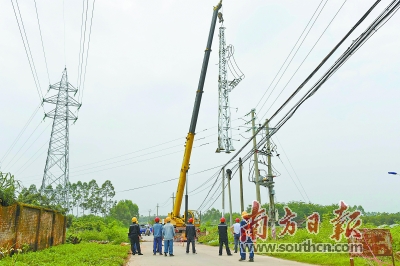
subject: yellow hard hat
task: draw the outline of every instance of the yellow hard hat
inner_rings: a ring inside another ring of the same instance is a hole
[[[248,216],[248,213],[245,211],[242,212],[242,217]]]
[[[137,218],[135,217],[133,217],[132,220],[132,222],[136,223],[137,222]]]
[[[171,220],[171,218],[170,217],[166,217],[165,220],[165,222],[170,222]]]

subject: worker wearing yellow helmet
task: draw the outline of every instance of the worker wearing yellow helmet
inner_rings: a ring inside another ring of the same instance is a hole
[[[137,223],[137,218],[135,217],[132,218],[132,223],[130,226],[128,236],[130,238],[131,246],[131,250],[133,255],[134,255],[136,254],[135,245],[139,256],[140,255],[144,255],[141,252],[139,239],[141,238],[140,229],[139,225]]]
[[[240,257],[239,261],[243,261],[246,260],[246,248],[250,249],[249,250],[249,262],[254,262],[254,244],[251,237],[247,235],[246,231],[250,233],[250,234],[254,233],[250,230],[248,221],[251,217],[251,214],[250,214],[243,210],[242,215],[242,220],[240,223],[240,253],[241,259]]]
[[[162,233],[164,240],[164,254],[166,257],[169,252],[169,256],[174,256],[173,251],[173,242],[175,234],[175,230],[173,225],[169,222],[171,222],[171,218],[170,217],[166,217],[165,220],[165,224]]]

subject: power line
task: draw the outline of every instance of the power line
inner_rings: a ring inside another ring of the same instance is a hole
[[[343,38],[332,50],[322,61],[306,79],[286,101],[275,113],[269,120],[269,123],[284,107],[302,88],[315,74],[330,57],[347,38],[361,23],[367,17],[380,1],[381,0],[377,0],[363,16]],[[260,148],[265,142],[269,138],[278,131],[283,124],[290,118],[302,103],[298,104],[294,107],[287,113],[287,115],[278,122],[279,129],[277,125],[273,131],[272,131],[257,144],[257,148]],[[232,162],[232,160],[236,158],[243,150],[261,130],[261,129],[265,127],[266,123],[264,123],[263,126],[258,128],[253,136],[249,139],[246,142],[231,158],[225,165],[225,166]],[[243,162],[250,158],[250,156],[254,153],[253,149],[245,155]],[[237,163],[234,167],[238,167]],[[329,76],[324,80],[326,81]],[[320,83],[321,86],[324,83]],[[321,77],[320,81],[323,79]],[[312,94],[308,96],[309,98]]]
[[[16,11],[14,5],[13,0],[11,0],[12,5],[15,16],[19,30],[26,54],[31,71],[32,75],[33,76],[37,92],[39,97],[40,103],[42,103],[43,96],[40,88],[40,84],[38,79],[37,78],[37,73],[35,77],[36,69],[34,65],[33,58],[33,56],[30,60],[29,54],[32,56],[30,52],[30,48],[29,46],[28,39],[26,39],[27,45],[25,42],[21,28]],[[19,8],[17,0],[16,0],[16,4],[20,15],[21,22],[23,29],[26,38],[26,33],[24,28],[21,14]],[[28,51],[26,45],[27,47],[28,44],[29,52],[28,54]],[[32,59],[32,64],[31,62]],[[39,86],[38,84],[39,82]]]
[[[343,43],[349,36],[365,19],[381,0],[377,0],[371,7],[363,16],[350,30],[337,44],[331,51],[320,63],[313,71],[303,82],[292,94],[278,109],[271,117],[270,120],[272,120],[290,101],[304,86],[316,73],[326,62],[333,54]]]
[[[169,182],[175,180],[180,179],[178,178],[172,178],[174,179],[170,179],[163,181],[147,185],[134,188],[125,190],[117,191],[115,192],[123,192],[135,190],[148,187],[157,185]]]
[[[51,84],[49,74],[47,62],[44,46],[42,35],[40,24],[38,13],[37,7],[36,0],[34,0],[36,13],[38,22],[39,29],[41,40],[42,48],[44,56],[46,68],[49,82],[49,84]],[[65,24],[64,26],[64,39],[65,37]]]
[[[155,183],[139,187],[137,187],[130,189],[119,191],[116,192],[123,192],[128,191],[135,190],[151,186],[153,186],[164,183],[169,182],[174,180],[178,180],[180,178],[174,178],[170,179]],[[216,168],[221,166],[217,166],[215,167],[214,167],[197,172],[196,172],[190,175],[194,175],[198,174],[215,169]]]
[[[267,115],[268,111],[272,108],[273,104],[274,104],[285,89],[298,71],[301,67],[310,54],[318,43],[322,37],[333,21],[341,10],[344,5],[347,1],[348,0],[345,0],[336,13],[317,40],[307,54],[296,70],[285,85],[281,91],[273,102],[268,109],[264,115],[261,119],[262,120]]]
[[[168,141],[155,145],[128,153],[121,155],[98,161],[82,165],[72,168],[75,169],[80,168],[82,167],[99,163],[122,157],[128,155],[136,153],[143,151],[149,150],[149,149],[158,147],[172,142],[184,139],[184,137],[180,137],[182,138],[178,138]],[[208,138],[208,137],[216,135],[218,133],[213,133],[215,134],[208,135],[204,137],[199,139]],[[205,129],[195,134],[197,135],[207,130],[211,128],[209,128],[207,129]],[[170,147],[171,148],[177,147],[183,145],[181,144],[178,145]],[[30,176],[23,177],[25,178],[37,176],[38,175],[32,175]]]
[[[277,124],[275,131],[268,136],[269,138],[279,130],[294,114],[303,103],[318,91],[321,86],[359,49],[367,40],[389,20],[398,10],[400,6],[400,0],[394,0],[374,21],[356,40],[354,40],[350,46],[336,61],[329,69],[307,92]],[[257,149],[266,142],[266,137],[257,144]],[[248,159],[248,155],[246,155],[247,160]],[[370,9],[367,13],[371,11]]]
[[[63,0],[63,31],[64,35],[63,33],[64,37],[63,35],[64,39],[64,58],[65,66],[67,65],[66,60],[66,41],[65,26],[65,0]]]
[[[14,159],[21,150],[36,131],[38,129],[42,122],[40,122],[35,129],[29,136],[28,138],[20,148],[10,161],[7,165],[8,167]],[[44,128],[44,129],[38,136],[34,141],[22,154],[18,159],[17,161],[12,164],[9,168],[16,164],[15,163],[19,161],[22,156],[28,151],[37,140],[45,131],[49,126],[50,124]]]
[[[35,155],[39,153],[38,152],[42,150],[43,147],[46,147],[44,146],[50,142],[48,141],[46,141],[30,158],[22,165],[16,173],[16,175],[21,174],[33,163],[39,158],[41,157],[39,156],[38,156],[29,164],[25,167],[24,167],[28,162],[32,160]]]
[[[198,210],[203,206],[206,200],[214,187],[218,180],[221,172],[223,168],[221,168],[217,173],[218,175],[213,184],[211,188],[207,194],[203,201],[198,208]]]
[[[92,24],[94,10],[95,2],[97,0],[94,0],[93,3],[91,18],[90,23],[89,34],[88,45],[86,55],[85,69],[83,78],[83,82],[81,96],[80,101],[82,104],[83,94],[85,83],[86,72],[88,57],[90,45],[91,36]]]
[[[303,186],[301,181],[293,167],[289,159],[289,158],[283,148],[283,147],[277,137],[275,135],[275,138],[278,142],[279,145],[283,152],[283,153],[288,161],[291,168],[295,174],[295,177],[296,175],[298,182],[299,180],[300,185],[302,188],[309,202],[311,202],[306,191]],[[282,164],[283,164],[283,163],[280,157],[277,157],[281,160]],[[286,167],[285,168],[286,170]]]
[[[260,103],[264,97],[265,95],[269,90],[277,77],[291,55],[293,51],[302,37],[304,33],[313,19],[324,0],[321,0],[321,1],[315,10],[313,14],[294,45],[283,63],[273,79],[267,89],[262,96],[257,104],[255,108],[257,108]],[[301,43],[286,68],[282,74],[281,79],[287,69],[300,48],[302,44],[306,38],[309,32],[313,26],[315,22],[312,25]],[[280,78],[275,86],[279,83]],[[268,99],[263,103],[263,107],[265,103]],[[320,13],[323,10],[321,9]],[[260,111],[262,108],[261,106]]]
[[[0,161],[0,165],[1,167],[1,162],[3,162],[7,157],[10,152],[16,144],[22,135],[25,131],[26,129],[30,124],[33,119],[33,118],[36,114],[40,108],[40,103],[35,109],[32,114],[28,120],[25,124],[23,128],[18,135],[9,148],[1,159]]]
[[[79,59],[78,68],[77,85],[78,91],[80,87],[80,80],[82,72],[83,57],[84,51],[84,47],[86,30],[87,12],[87,7],[86,6],[86,12],[85,14],[85,2],[84,0],[82,1],[83,5],[82,13],[81,28],[80,46]],[[82,38],[83,28],[85,28],[83,36],[84,37],[84,41],[82,43]],[[86,17],[85,20],[85,24],[84,21],[84,12]],[[88,0],[86,0],[86,5],[87,6],[88,6]],[[79,91],[78,98],[78,102],[80,93]]]
[[[154,159],[159,158],[173,154],[180,152],[182,151],[178,151],[171,153],[162,155],[160,156],[154,157],[139,161],[132,162],[127,164],[119,165],[112,167],[104,169],[101,169],[97,171],[88,172],[76,175],[74,175],[74,173],[71,174],[74,176],[77,176],[84,175],[99,172],[112,169],[129,165],[138,163],[143,162]],[[198,148],[205,145],[216,142],[216,141],[212,142],[199,145],[192,148]],[[76,172],[86,171],[90,169],[82,169],[84,170],[79,170]],[[215,133],[216,134],[212,134],[205,137],[203,138],[206,138],[217,134]],[[178,140],[181,138],[166,142],[164,144],[177,140]],[[95,168],[99,168],[101,166],[90,168],[91,169]],[[174,146],[163,150],[166,150],[174,147],[176,146]],[[151,152],[153,153],[149,153],[146,155],[150,154],[157,153],[155,152]],[[31,176],[27,176],[30,177],[36,176],[38,175],[33,175]],[[160,145],[154,145],[156,146],[152,146],[152,147],[156,147]],[[118,162],[113,162],[115,163],[122,162],[120,161],[116,161]],[[150,148],[145,148],[147,149],[143,149],[143,150],[147,150]],[[202,131],[201,132],[208,130],[206,129]],[[36,179],[29,179],[32,180],[38,180]],[[126,161],[127,159],[123,160],[121,161]],[[218,167],[214,167],[213,169],[217,168]],[[102,161],[106,161],[108,160],[104,160]],[[25,167],[24,171],[26,169]],[[119,157],[121,156],[116,156]],[[95,163],[90,163],[93,164]],[[23,177],[26,178],[28,177]]]

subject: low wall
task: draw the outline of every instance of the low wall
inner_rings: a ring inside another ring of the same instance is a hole
[[[25,244],[29,244],[32,250],[34,251],[65,243],[66,221],[66,217],[59,213],[59,212],[35,206],[18,203],[8,207],[0,206],[0,247],[19,249]]]

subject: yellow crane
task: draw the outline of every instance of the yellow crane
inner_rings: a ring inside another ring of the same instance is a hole
[[[222,0],[213,9],[213,13],[212,20],[202,66],[198,87],[196,92],[196,96],[190,125],[189,132],[186,138],[185,150],[184,153],[177,190],[176,191],[176,197],[174,203],[173,211],[167,215],[171,218],[172,225],[173,223],[176,227],[176,231],[180,232],[184,231],[185,227],[185,215],[181,216],[180,212],[182,201],[186,180],[186,175],[189,168],[189,164],[194,140],[196,127],[200,106],[203,90],[211,49],[212,42],[217,18],[218,12],[222,5]],[[196,211],[188,210],[188,218],[193,218],[195,227],[200,225],[200,219],[199,219]]]

